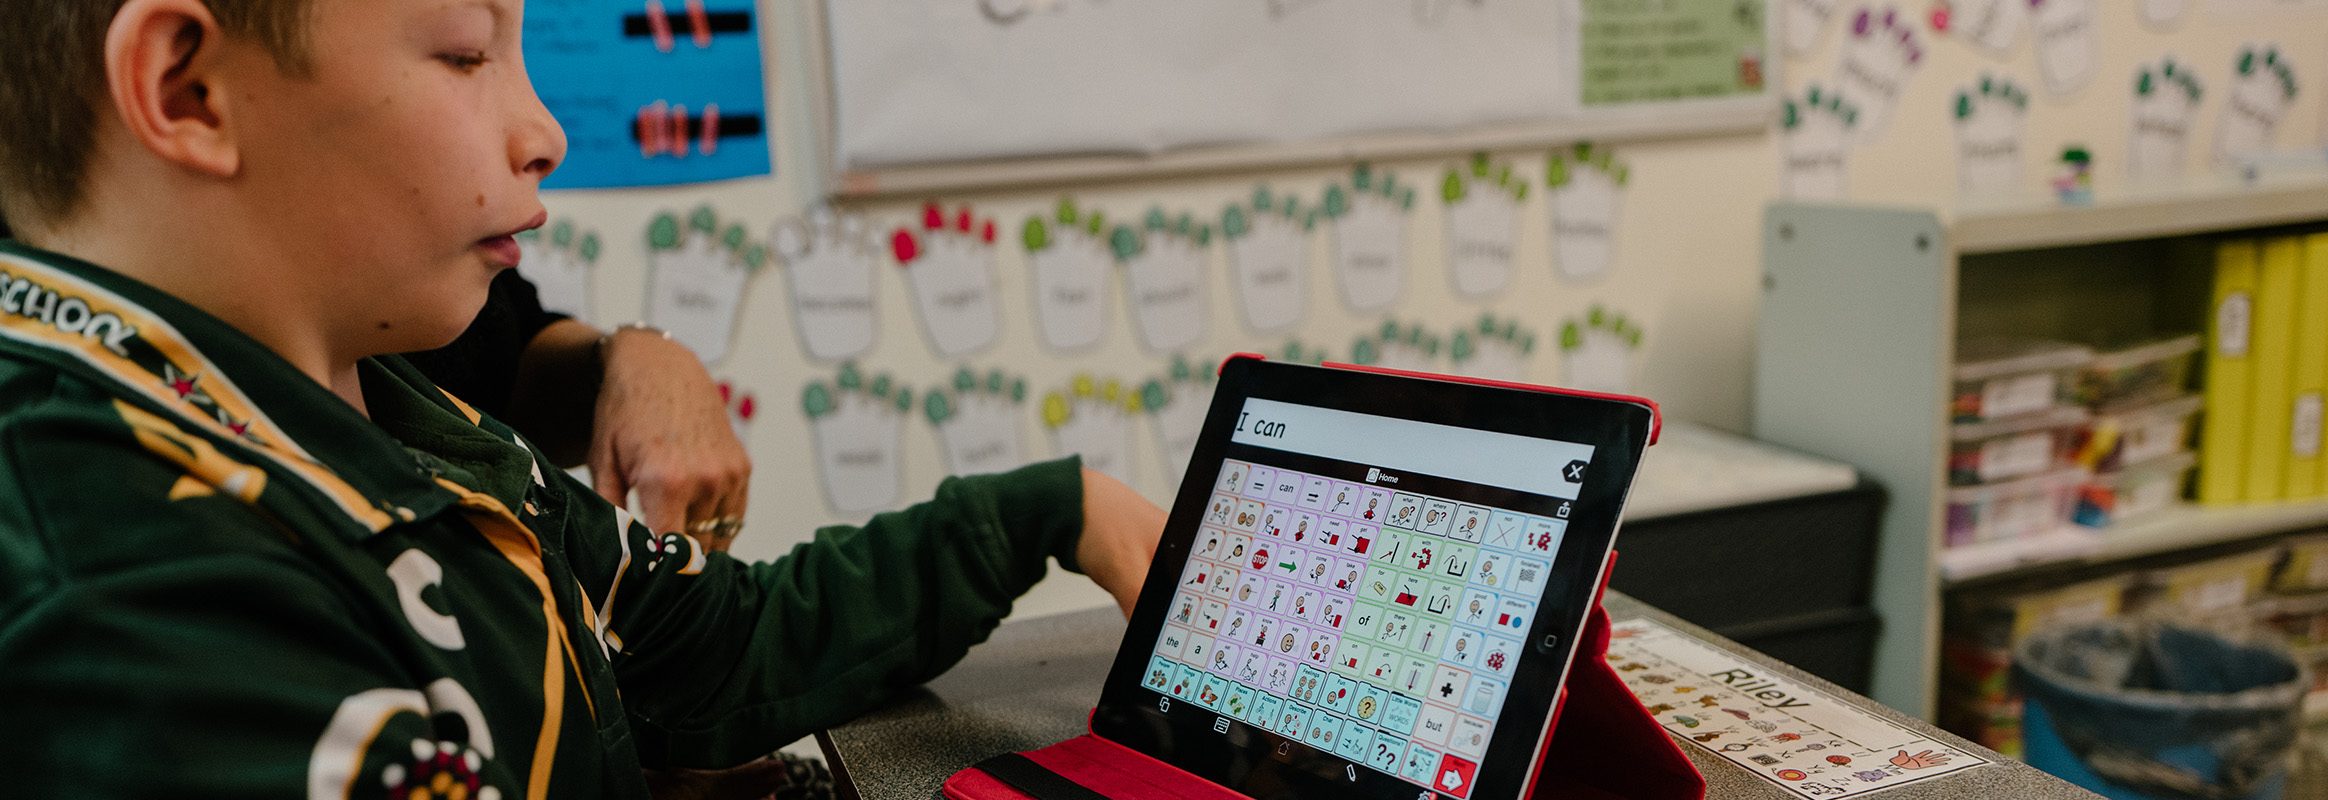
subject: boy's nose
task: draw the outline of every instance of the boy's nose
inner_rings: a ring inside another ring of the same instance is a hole
[[[561,164],[566,154],[568,143],[562,127],[541,101],[528,78],[523,77],[521,72],[519,96],[509,144],[511,165],[518,173],[539,179],[547,176]]]

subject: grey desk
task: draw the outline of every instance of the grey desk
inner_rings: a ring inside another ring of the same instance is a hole
[[[1086,720],[1123,634],[1124,619],[1111,608],[1006,624],[954,669],[922,689],[849,724],[817,735],[843,796],[871,800],[928,800],[951,773],[994,755],[1038,748],[1085,733]],[[1942,798],[2095,798],[2092,794],[1869,701],[1862,702],[1874,713],[1995,759],[1998,763],[1872,795],[1875,800],[1938,800]],[[1707,779],[1709,798],[1793,798],[1790,794],[1686,741],[1680,745]],[[1776,672],[1844,697],[1857,697],[1830,683],[1763,657],[1613,591],[1605,602],[1614,621],[1646,616],[1772,666]]]

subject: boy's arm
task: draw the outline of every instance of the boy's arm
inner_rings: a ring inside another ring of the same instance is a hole
[[[282,528],[222,491],[197,481],[90,419],[29,433],[17,426],[0,435],[0,489],[23,501],[0,509],[0,764],[7,764],[7,797],[153,797],[215,798],[383,796],[394,787],[389,774],[415,775],[414,742],[452,740],[456,757],[473,753],[468,735],[441,730],[425,709],[468,692],[450,681],[420,688],[399,672],[374,627],[402,621],[360,618]],[[507,779],[494,758],[477,763]]]
[[[747,565],[700,549],[676,533],[656,537],[634,523],[623,537],[630,561],[602,623],[644,764],[707,769],[730,766],[869,709],[900,689],[924,682],[954,664],[1007,615],[1014,600],[1043,576],[1049,557],[1074,570],[1082,556],[1119,598],[1135,595],[1162,522],[1161,512],[1140,499],[1141,513],[1107,502],[1087,521],[1086,500],[1114,498],[1107,490],[1087,492],[1085,471],[1071,458],[1024,467],[1006,474],[947,479],[930,502],[875,517],[862,527],[829,527],[775,562]],[[591,574],[612,575],[606,539],[581,531],[569,541],[593,603],[606,602]]]

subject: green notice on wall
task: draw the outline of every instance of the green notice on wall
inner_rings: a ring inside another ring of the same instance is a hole
[[[1764,91],[1767,6],[1765,0],[1581,0],[1581,102],[1588,106],[1759,95]]]

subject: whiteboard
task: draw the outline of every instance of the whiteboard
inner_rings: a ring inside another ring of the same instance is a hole
[[[1368,155],[1364,142],[1403,142],[1403,150],[1533,143],[1594,131],[1589,122],[1698,130],[1714,122],[1759,128],[1770,111],[1767,96],[1725,97],[1713,103],[1742,113],[1707,115],[1703,100],[1580,106],[1580,20],[1602,0],[1470,0],[828,0],[825,7],[830,167],[841,176],[841,193],[880,193],[861,176],[936,166],[997,163],[1050,159],[1055,177],[1124,172],[1124,164],[1238,167]],[[1737,0],[1667,0],[1663,5],[1734,9]],[[958,168],[945,183],[978,183]]]

